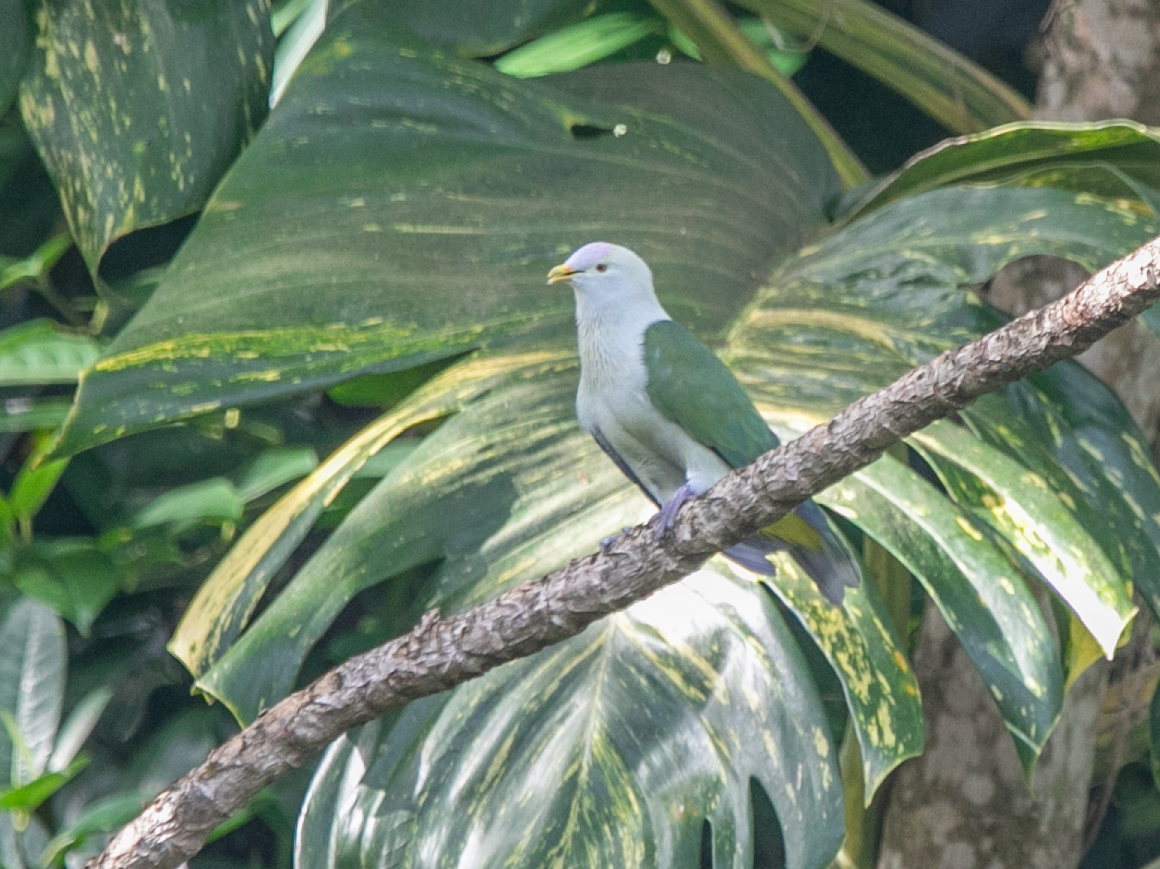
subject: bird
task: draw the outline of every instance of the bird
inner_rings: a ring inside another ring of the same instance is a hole
[[[580,371],[575,410],[580,424],[622,472],[660,509],[654,520],[658,538],[671,527],[683,502],[703,493],[731,470],[747,465],[780,443],[729,368],[705,345],[669,316],[658,300],[650,268],[642,258],[628,248],[597,240],[581,247],[548,272],[548,285],[568,283],[574,292]],[[775,523],[723,553],[737,564],[764,576],[773,576],[776,570],[766,555],[787,550],[809,575],[824,598],[836,606],[842,602],[846,588],[856,588],[862,575],[851,549],[819,506],[808,500]]]

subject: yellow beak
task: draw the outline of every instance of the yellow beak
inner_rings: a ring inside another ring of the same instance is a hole
[[[563,282],[568,282],[577,272],[565,264],[560,264],[551,269],[548,274],[548,284],[551,285]]]

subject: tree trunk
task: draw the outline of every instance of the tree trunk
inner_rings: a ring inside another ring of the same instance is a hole
[[[927,718],[927,747],[923,756],[902,767],[890,793],[879,854],[879,869],[999,869],[1003,867],[1043,867],[1073,869],[1081,860],[1098,713],[1109,681],[1107,664],[1096,664],[1070,690],[1059,722],[1027,787],[1010,738],[980,677],[936,609],[928,604],[915,664]],[[1045,21],[1037,115],[1040,119],[1082,121],[1127,117],[1149,124],[1160,123],[1160,5],[1153,0],[1056,0]],[[1133,322],[1116,331],[1085,353],[1080,360],[1118,394],[1157,452],[1160,425],[1160,397],[1153,386],[1160,375],[1160,341],[1149,329]],[[995,277],[982,295],[1001,309],[1015,316],[1061,297],[1086,276],[1079,266],[1047,256],[1016,262]]]
[[[1112,118],[1130,118],[1152,126],[1160,122],[1160,13],[1154,0],[1055,0],[1046,19],[1045,55],[1039,81],[1037,116],[1044,119],[1071,121],[1088,121]]]
[[[1012,742],[987,688],[937,609],[928,603],[915,663],[926,712],[926,748],[922,756],[904,764],[894,782],[885,819],[878,869],[1062,869],[1079,864],[1094,750],[1093,729],[1106,685],[1107,666],[1102,662],[1086,670],[1068,694],[1060,722],[1046,745],[1028,787]]]

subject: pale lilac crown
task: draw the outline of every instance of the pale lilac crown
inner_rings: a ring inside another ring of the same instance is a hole
[[[608,257],[614,251],[614,246],[608,242],[596,241],[583,246],[571,254],[564,265],[577,272],[584,271],[596,263]]]

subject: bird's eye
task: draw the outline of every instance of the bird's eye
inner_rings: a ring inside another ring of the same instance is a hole
[[[600,263],[595,266],[596,271],[602,273],[607,271],[608,267],[607,263]]]

